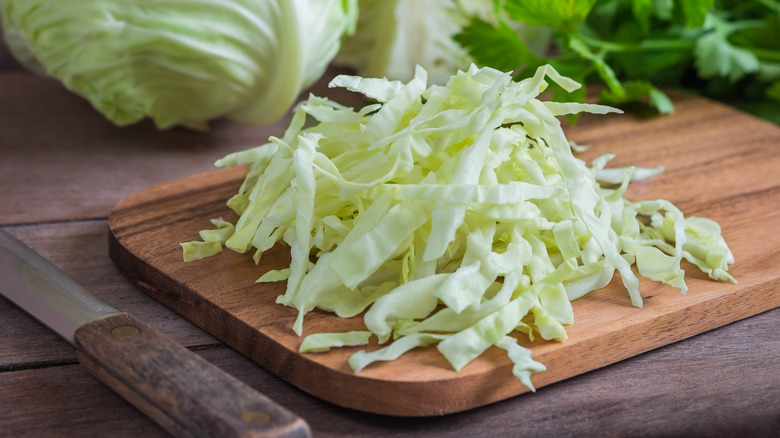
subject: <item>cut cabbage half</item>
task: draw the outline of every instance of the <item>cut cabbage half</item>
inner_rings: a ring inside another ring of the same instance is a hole
[[[336,77],[331,84],[373,97],[378,102],[357,110],[314,95],[297,107],[289,130],[267,144],[222,158],[216,165],[252,163],[243,185],[228,204],[240,216],[233,228],[217,220],[218,232],[204,233],[204,242],[183,243],[185,260],[214,255],[223,245],[240,252],[255,251],[255,259],[277,242],[290,246],[292,258],[289,268],[265,274],[259,281],[287,281],[287,289],[277,302],[298,309],[294,332],[304,334],[304,316],[315,307],[348,318],[363,313],[366,332],[311,334],[302,342],[301,352],[325,351],[333,347],[378,343],[385,346],[355,353],[349,362],[355,372],[377,361],[393,360],[412,348],[434,345],[457,371],[493,345],[506,351],[514,366],[514,375],[532,390],[531,374],[546,369],[516,342],[520,335],[560,341],[567,339],[565,326],[574,323],[571,301],[608,284],[617,270],[634,306],[643,305],[633,264],[640,275],[687,291],[680,262],[686,259],[718,281],[735,281],[727,272],[734,260],[715,223],[703,218],[687,218],[669,201],[631,202],[623,197],[629,182],[654,175],[663,169],[603,169],[612,156],[599,157],[590,166],[575,156],[556,115],[584,111],[598,113],[618,112],[614,108],[588,104],[541,102],[539,97],[551,79],[570,91],[579,85],[545,65],[532,77],[517,82],[501,71],[473,66],[452,76],[446,85],[427,86],[426,70],[419,68],[409,83],[345,76]]]

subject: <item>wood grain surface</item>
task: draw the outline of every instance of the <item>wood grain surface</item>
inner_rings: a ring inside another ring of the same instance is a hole
[[[582,128],[569,130],[570,139],[590,145],[586,159],[611,151],[618,155],[614,165],[667,166],[664,175],[634,185],[626,196],[631,199],[669,199],[689,215],[706,216],[719,222],[737,260],[732,272],[739,284],[717,283],[687,265],[688,294],[644,280],[641,287],[645,304],[642,309],[632,308],[618,280],[574,303],[575,322],[568,330],[568,341],[525,343],[549,370],[533,376],[535,386],[542,387],[780,306],[780,269],[774,261],[780,254],[780,223],[774,215],[780,203],[780,129],[707,100],[676,95],[677,112],[673,117],[644,120],[627,116],[587,117]],[[233,218],[224,203],[236,191],[246,169],[237,168],[205,173],[155,186],[126,198],[115,207],[109,218],[111,257],[123,273],[159,301],[287,381],[316,396],[345,407],[377,413],[404,416],[427,416],[463,411],[515,396],[527,391],[511,374],[511,363],[500,349],[491,349],[456,374],[433,347],[417,349],[392,362],[376,364],[356,374],[349,369],[346,359],[356,348],[345,348],[326,353],[300,355],[297,351],[301,338],[291,333],[296,311],[273,303],[283,291],[283,284],[254,284],[266,270],[284,267],[289,260],[286,247],[275,247],[256,267],[249,256],[227,252],[200,262],[182,263],[179,242],[194,239],[213,217]],[[304,334],[362,328],[361,318],[341,319],[317,310],[308,315]]]
[[[774,437],[780,429],[780,378],[780,309],[771,310],[566,380],[528,394],[456,414],[424,418],[375,415],[336,406],[297,389],[147,295],[122,277],[107,255],[108,215],[115,204],[138,190],[211,169],[211,161],[238,148],[281,133],[281,125],[249,128],[221,122],[216,134],[195,135],[182,131],[153,133],[148,125],[127,130],[109,125],[81,99],[50,80],[23,71],[0,43],[0,226],[29,245],[111,305],[136,316],[219,367],[304,417],[316,437],[423,437],[427,438],[498,437]],[[0,297],[0,437],[162,438],[170,435],[78,365],[73,348],[27,314]],[[653,136],[655,131],[695,122],[706,136],[708,126],[728,118],[749,142],[780,142],[760,121],[716,104],[705,118],[681,109],[699,106],[697,98],[675,92],[676,113],[668,117],[650,117],[636,140]],[[571,138],[616,152],[622,162],[646,161],[674,165],[674,156],[657,157],[643,149],[639,158],[621,150],[631,140],[620,137],[620,130],[632,128],[640,113],[634,107],[623,119],[624,128],[606,132],[586,119],[568,131]],[[724,179],[717,184],[743,186],[744,182]],[[327,76],[319,85],[318,95],[326,91]],[[151,140],[157,148],[144,147]],[[193,140],[202,147],[192,149]]]

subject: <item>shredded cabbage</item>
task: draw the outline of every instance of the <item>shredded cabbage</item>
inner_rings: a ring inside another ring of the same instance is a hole
[[[227,204],[240,216],[234,229],[215,221],[221,231],[203,236],[204,242],[218,242],[238,252],[255,250],[255,259],[277,242],[289,245],[293,259],[288,269],[266,273],[260,281],[287,281],[287,289],[276,301],[299,311],[293,330],[303,335],[305,315],[315,307],[348,318],[364,313],[366,332],[311,334],[302,341],[301,352],[316,352],[343,345],[370,344],[373,337],[382,348],[354,353],[348,362],[356,372],[377,361],[393,360],[414,347],[433,345],[457,371],[493,345],[505,350],[514,364],[513,374],[532,390],[531,374],[545,369],[517,340],[519,336],[565,341],[566,326],[575,322],[571,301],[606,285],[618,270],[634,306],[643,305],[633,264],[642,276],[687,291],[680,263],[685,258],[717,281],[735,281],[727,272],[733,258],[714,221],[683,215],[672,203],[662,200],[632,202],[623,197],[630,181],[649,177],[663,170],[636,168],[604,169],[612,155],[597,158],[590,166],[575,156],[556,116],[581,111],[606,113],[618,110],[598,105],[542,102],[539,97],[551,79],[570,91],[579,85],[545,65],[532,77],[517,82],[501,71],[473,66],[452,76],[446,84],[427,86],[427,72],[419,67],[408,83],[348,76],[337,76],[331,84],[368,95],[379,102],[358,110],[313,95],[296,108],[292,123],[281,138],[271,138],[267,144],[222,158],[217,166],[252,163],[241,189]],[[215,254],[212,248],[196,241],[183,243],[185,260]]]

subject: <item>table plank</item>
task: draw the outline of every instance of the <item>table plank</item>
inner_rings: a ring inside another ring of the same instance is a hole
[[[181,129],[159,132],[149,123],[141,123],[132,127],[119,128],[106,121],[83,100],[71,94],[56,82],[23,73],[0,74],[0,155],[0,172],[3,176],[4,207],[0,212],[0,223],[13,224],[106,217],[112,206],[122,198],[140,189],[180,176],[187,176],[193,172],[211,170],[216,159],[231,151],[252,146],[287,126],[283,123],[253,128],[225,122],[216,124],[210,132],[202,133]]]
[[[577,436],[669,436],[754,437],[769,436],[780,428],[780,414],[776,405],[780,392],[776,379],[776,365],[780,359],[780,341],[776,335],[780,308],[714,331],[542,389],[537,392],[466,412],[438,417],[418,418],[400,418],[362,413],[338,407],[314,398],[287,384],[232,350],[220,348],[198,352],[206,359],[300,414],[306,419],[316,437],[400,436],[408,437]],[[79,367],[72,365],[23,371],[0,373],[0,420],[2,436],[44,436],[56,433],[60,436],[98,437],[165,436],[164,432]]]
[[[152,185],[214,169],[213,162],[228,153],[265,143],[270,135],[281,135],[289,123],[289,115],[274,123],[262,126],[244,125],[224,120],[215,121],[207,132],[198,132],[182,128],[159,131],[149,120],[127,127],[117,127],[107,121],[83,99],[67,91],[59,82],[18,70],[3,71],[0,65],[0,170],[3,192],[3,207],[0,211],[0,224],[18,224],[70,220],[105,218],[115,204],[128,195]],[[306,90],[324,96],[333,95],[325,78]],[[344,70],[333,70],[332,75]]]

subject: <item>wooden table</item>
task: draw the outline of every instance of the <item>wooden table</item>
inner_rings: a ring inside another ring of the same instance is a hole
[[[71,94],[56,82],[26,73],[0,48],[0,226],[35,249],[110,304],[136,316],[305,418],[316,436],[544,436],[774,436],[780,428],[780,309],[775,309],[525,395],[466,412],[431,418],[394,418],[352,411],[321,401],[284,382],[133,287],[119,273],[107,255],[107,217],[113,206],[126,196],[150,186],[212,169],[212,162],[226,153],[262,143],[268,136],[281,134],[287,120],[266,127],[247,127],[225,122],[215,123],[207,134],[178,130],[157,132],[149,122],[126,128],[113,127],[81,99]],[[0,436],[165,436],[165,432],[77,365],[73,348],[4,299],[0,298]],[[587,120],[570,132],[573,139],[587,127]],[[748,116],[740,116],[743,123],[765,123]],[[326,95],[329,91],[320,83],[315,92]]]

